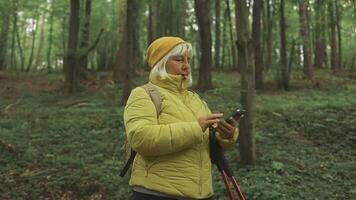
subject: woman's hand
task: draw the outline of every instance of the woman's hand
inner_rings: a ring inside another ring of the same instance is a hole
[[[219,123],[221,120],[223,116],[223,114],[221,113],[212,113],[212,114],[202,117],[198,118],[198,122],[200,126],[201,127],[203,132],[207,131],[206,130],[209,126],[214,124],[215,123]]]
[[[217,128],[216,129],[220,134],[220,136],[224,139],[228,139],[232,137],[236,129],[236,126],[238,122],[232,118],[230,118],[227,123],[225,120],[221,120],[218,124]]]

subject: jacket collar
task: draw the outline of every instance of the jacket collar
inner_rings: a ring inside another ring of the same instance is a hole
[[[182,92],[186,91],[189,87],[189,81],[182,76],[180,75],[176,75],[168,74],[168,77],[165,79],[155,78],[157,79],[150,79],[150,82],[162,88],[175,92]]]

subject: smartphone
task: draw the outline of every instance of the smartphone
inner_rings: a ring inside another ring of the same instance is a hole
[[[229,122],[231,119],[232,118],[236,121],[237,121],[241,118],[243,117],[246,112],[245,110],[241,109],[237,108],[239,109],[236,109],[234,113],[224,120],[227,122]]]

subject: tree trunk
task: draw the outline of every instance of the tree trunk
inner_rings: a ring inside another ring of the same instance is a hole
[[[221,38],[221,27],[220,22],[221,24],[220,17],[220,8],[221,10],[220,4],[220,0],[215,0],[215,48],[213,49],[215,49],[214,53],[215,51],[214,63],[215,61],[214,67],[217,68],[220,66],[220,58]]]
[[[315,32],[316,36],[315,37],[315,59],[314,63],[315,67],[321,69],[325,67],[324,64],[326,46],[325,39],[325,35],[324,33],[326,29],[324,20],[325,18],[325,11],[324,2],[321,0],[316,0],[315,5],[315,10],[319,12],[315,12]]]
[[[284,90],[288,91],[289,89],[289,74],[287,62],[286,43],[286,25],[285,21],[284,4],[284,0],[281,0],[280,3],[280,36],[281,40],[280,45],[280,56],[281,78],[279,84]]]
[[[27,72],[29,72],[31,70],[33,59],[35,46],[36,38],[38,27],[37,27],[33,30],[32,31],[32,41],[30,54],[27,66],[25,70]],[[38,23],[39,19],[38,7],[37,9],[35,18],[35,22]]]
[[[0,70],[5,69],[6,69],[7,63],[7,59],[6,61],[7,55],[6,57],[7,50],[8,36],[10,21],[9,13],[7,12],[2,12],[0,16],[1,16],[2,20],[2,25],[0,35]]]
[[[149,40],[148,38],[149,44],[151,43],[160,36],[160,29],[159,25],[160,13],[160,0],[150,0],[151,2],[149,5]]]
[[[236,69],[237,65],[237,55],[234,43],[235,40],[233,36],[233,29],[231,15],[230,16],[231,11],[230,7],[229,0],[225,0],[227,12],[227,20],[229,27],[230,33],[229,31],[230,37],[230,43],[232,58],[232,68],[235,69]]]
[[[15,1],[13,1],[13,10],[14,8],[12,15],[13,13],[13,23],[12,34],[11,51],[10,61],[11,67],[12,68],[16,70],[17,70],[16,55],[15,44],[16,40],[17,22],[17,10],[18,4],[17,0]]]
[[[299,2],[299,6],[300,26],[300,30],[301,36],[303,40],[303,72],[304,78],[306,78],[310,80],[313,80],[313,76],[312,61],[311,57],[312,55],[311,50],[311,46],[309,29],[308,14],[308,10],[306,2],[302,0]]]
[[[23,50],[21,43],[21,41],[19,31],[17,27],[16,29],[16,35],[18,47],[19,48],[20,60],[21,65],[20,67],[21,71],[24,71],[25,63],[25,58]],[[26,35],[25,36],[26,38]]]
[[[123,41],[128,39],[127,34],[128,29],[126,31],[127,25],[127,12],[128,8],[127,3],[130,1],[126,0],[120,0],[120,32],[119,49],[116,55],[113,67],[113,79],[115,83],[119,84],[119,85],[124,83],[128,75],[126,74],[127,72],[125,71],[128,63],[127,58],[129,60],[127,50],[128,52],[128,44]]]
[[[252,33],[252,37],[254,45],[255,65],[256,72],[255,77],[256,82],[255,82],[257,91],[258,90],[263,90],[263,58],[261,44],[261,16],[261,12],[263,8],[263,4],[262,0],[254,0],[253,9],[253,16]]]
[[[69,29],[68,42],[66,54],[64,61],[65,81],[65,85],[67,92],[71,93],[75,92],[78,88],[77,72],[78,58],[77,56],[78,52],[77,52],[80,22],[79,16],[80,4],[80,0],[71,0],[70,3],[70,14]]]
[[[49,20],[50,26],[48,42],[47,59],[47,71],[50,72],[52,67],[51,62],[51,52],[52,48],[53,34],[53,29],[54,13],[54,1],[52,1],[50,7],[51,11],[50,16],[50,22]]]
[[[136,29],[132,24],[135,24],[136,16],[135,12],[137,8],[138,4],[138,0],[128,0],[126,6],[127,4],[126,17],[126,23],[125,21],[126,26],[123,32],[121,32],[123,35],[117,55],[116,60],[114,67],[117,71],[116,73],[121,73],[123,79],[119,80],[114,79],[115,82],[119,84],[122,83],[123,93],[120,104],[125,105],[131,91],[131,86],[130,75],[132,68],[134,52],[133,49],[134,37]]]
[[[79,47],[79,51],[78,72],[78,76],[81,80],[85,80],[88,79],[88,70],[87,72],[88,64],[88,51],[90,39],[90,24],[92,1],[90,0],[86,0],[84,21],[82,31],[82,36],[81,41]]]
[[[34,65],[36,68],[37,69],[40,64],[41,66],[42,52],[44,46],[45,36],[44,28],[45,30],[45,24],[46,14],[44,13],[43,12],[42,17],[40,24],[40,33],[39,42],[38,46],[36,59],[35,61],[35,65]]]
[[[251,36],[251,32],[249,28],[248,11],[245,0],[235,0],[235,4],[237,8],[236,23],[237,42],[238,54],[238,64],[241,70],[241,103],[244,109],[246,109],[246,113],[245,117],[241,119],[240,126],[240,154],[242,163],[246,165],[255,165],[256,158],[255,153],[255,141],[254,137],[255,131],[255,103],[254,99],[255,93],[255,76],[253,48],[253,42]]]
[[[271,10],[270,0],[267,0],[266,6],[267,12],[267,27],[266,46],[266,60],[264,68],[266,71],[271,68],[272,63],[273,49],[273,18]]]
[[[340,1],[335,1],[336,13],[335,18],[336,16],[336,26],[337,30],[338,44],[338,71],[342,71],[342,40],[341,33],[342,27],[341,22],[342,24],[341,15],[342,15],[340,11],[340,6],[338,2]]]
[[[338,63],[339,65],[338,58],[337,44],[336,33],[336,24],[334,8],[333,1],[331,1],[328,3],[329,11],[329,26],[331,31],[330,40],[330,44],[331,52],[330,59],[331,68],[332,68],[334,73],[338,73],[339,71]]]
[[[200,38],[199,40],[201,56],[200,59],[199,72],[199,76],[197,88],[203,92],[212,88],[213,88],[211,74],[211,70],[212,58],[211,49],[212,45],[210,27],[210,13],[209,15],[210,7],[210,0],[195,0],[195,12],[199,28],[199,34]]]

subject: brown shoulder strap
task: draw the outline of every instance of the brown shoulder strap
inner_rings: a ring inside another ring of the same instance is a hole
[[[147,83],[147,84],[140,86],[143,87],[150,97],[155,106],[156,109],[157,119],[161,110],[161,97],[159,92],[152,83]]]

